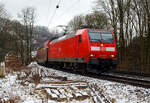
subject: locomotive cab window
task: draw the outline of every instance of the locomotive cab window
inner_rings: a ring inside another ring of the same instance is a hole
[[[111,32],[103,31],[89,31],[88,35],[89,33],[89,38],[90,42],[97,42],[110,43],[114,43],[114,41],[113,36]]]
[[[104,43],[114,43],[114,41],[112,33],[102,33],[101,36],[102,34],[102,39]]]
[[[90,42],[101,42],[101,37],[99,32],[89,32],[89,36]]]

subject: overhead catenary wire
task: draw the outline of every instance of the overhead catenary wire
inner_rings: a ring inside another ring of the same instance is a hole
[[[49,26],[50,25],[52,21],[54,16],[55,16],[56,12],[57,9],[56,8],[52,16],[51,17],[49,22],[48,23],[48,28]]]
[[[51,0],[49,0],[48,5],[49,3],[48,9],[48,13],[50,11],[51,7],[51,2],[52,4]],[[50,13],[47,18],[48,22],[49,21]],[[48,27],[48,24],[47,25]]]
[[[74,6],[77,6],[77,3],[81,1],[80,0],[76,0],[70,5],[58,16],[56,17],[61,17],[62,18],[66,12],[67,14],[68,12],[68,11],[72,10]],[[48,28],[49,26],[52,22],[53,19],[56,14],[57,7],[57,5],[59,9],[60,0],[56,6],[55,10],[53,14],[54,14],[51,18],[51,19],[48,24]],[[58,18],[58,20],[59,20],[59,19]],[[56,20],[56,22],[57,22],[57,21]]]
[[[56,12],[59,7],[61,0],[59,0],[57,6],[56,4],[55,9],[48,23],[48,28],[51,23],[53,19],[56,14]]]
[[[77,2],[80,2],[80,0],[77,0],[71,4],[68,8],[64,10],[65,11],[58,16],[59,17],[63,17],[66,12],[68,13],[68,11],[69,11],[75,6],[77,6]]]

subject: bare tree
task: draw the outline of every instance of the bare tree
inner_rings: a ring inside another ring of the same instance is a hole
[[[93,11],[93,13],[85,15],[84,20],[84,24],[90,26],[91,26],[98,29],[105,29],[109,28],[109,25],[108,18],[105,13],[103,13],[100,11]]]
[[[110,27],[109,24],[107,16],[105,15],[106,14],[99,11],[93,11],[93,13],[88,14],[84,16],[83,15],[77,16],[76,16],[70,21],[68,25],[69,25],[69,28],[70,26],[75,33],[81,26],[85,25],[89,27],[92,27],[98,29],[106,29]]]
[[[147,58],[146,58],[148,64],[150,64],[150,1],[149,0],[143,0],[144,3],[143,3],[144,10],[146,15],[145,16],[147,17],[145,18],[146,27],[145,28],[146,28],[146,32],[145,33],[146,33],[147,41],[148,44],[147,44],[147,50],[146,51]],[[150,66],[150,65],[149,66]]]
[[[3,4],[0,4],[0,61],[3,60],[4,60],[4,55],[8,52],[8,48],[6,46],[7,41],[9,38],[8,34],[10,33],[8,33],[10,24],[10,20],[8,20],[9,17],[5,9]]]
[[[71,27],[72,31],[76,32],[77,30],[77,28],[78,30],[80,26],[83,25],[84,21],[83,20],[83,16],[81,15],[77,16],[75,16],[69,23],[68,25]]]
[[[23,49],[25,50],[24,55],[24,60],[25,64],[27,64],[31,62],[31,58],[32,44],[33,30],[34,25],[35,21],[36,13],[35,14],[35,9],[31,7],[27,7],[29,8],[24,8],[21,13],[21,14],[18,15],[20,16],[23,26],[24,24],[24,30],[23,34],[24,32],[23,43],[25,44],[23,44],[25,48]]]
[[[119,33],[119,47],[120,47],[118,51],[119,51],[120,64],[121,66],[125,66],[126,64],[126,69],[123,70],[127,70],[131,71],[131,68],[128,65],[129,63],[133,65],[133,67],[136,67],[136,69],[132,69],[134,71],[139,71],[142,73],[148,73],[145,71],[149,71],[150,73],[150,69],[148,69],[150,65],[150,21],[150,1],[148,0],[97,0],[95,9],[99,11],[104,11],[108,17],[109,21],[110,19],[111,24],[114,29],[114,33],[116,34]]]

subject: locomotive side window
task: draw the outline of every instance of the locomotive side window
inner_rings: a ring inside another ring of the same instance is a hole
[[[80,34],[79,37],[79,42],[82,42],[82,38]]]
[[[104,43],[114,43],[114,41],[112,33],[102,33],[101,36],[102,34],[102,39]]]

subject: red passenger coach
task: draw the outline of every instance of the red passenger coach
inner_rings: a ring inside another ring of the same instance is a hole
[[[116,55],[117,55],[115,38],[113,32],[101,30],[89,29],[79,29],[76,34],[69,35],[65,35],[50,42],[47,42],[42,50],[37,53],[40,54],[41,54],[39,58],[37,59],[38,62],[43,64],[46,63],[50,66],[59,66],[73,69],[74,70],[78,70],[83,72],[87,71],[99,73],[100,72],[104,69],[109,69],[109,67],[112,67],[117,65],[117,59]]]

